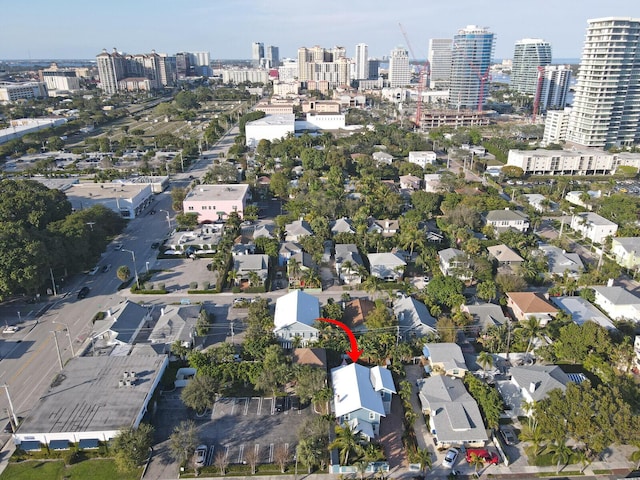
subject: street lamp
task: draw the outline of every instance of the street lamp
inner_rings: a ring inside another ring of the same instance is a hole
[[[73,342],[71,337],[69,325],[63,322],[53,321],[51,322],[54,324],[59,324],[64,326],[67,334],[70,345],[70,346],[72,357],[75,357],[75,354],[73,346]]]
[[[165,210],[161,209],[158,211],[165,212],[168,224],[169,230],[171,230],[171,221],[169,212]]]
[[[62,371],[64,367],[63,366],[61,355],[58,342],[57,339],[57,335],[55,330],[50,332],[54,335],[55,346],[59,363],[60,369]]]
[[[136,281],[137,287],[139,291],[140,289],[140,287],[138,274],[136,266],[135,253],[131,250],[122,249],[121,251],[131,253],[133,261],[133,264]]]

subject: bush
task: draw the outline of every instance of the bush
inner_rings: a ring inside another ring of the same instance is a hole
[[[158,290],[161,290],[166,291],[165,284],[163,283],[159,283],[158,286]]]

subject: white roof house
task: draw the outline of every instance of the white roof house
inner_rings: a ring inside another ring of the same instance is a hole
[[[569,276],[575,278],[579,277],[584,270],[584,265],[579,255],[575,253],[569,253],[555,246],[549,245],[540,245],[539,250],[544,253],[548,260],[548,273],[551,275],[563,276],[565,273]]]
[[[353,223],[350,219],[342,217],[335,220],[335,221],[331,227],[331,234],[343,233],[347,233],[354,234],[356,233],[355,227],[354,229]]]
[[[418,165],[423,168],[425,168],[427,164],[434,164],[436,161],[436,153],[432,151],[409,151],[408,162]]]
[[[290,242],[298,242],[301,238],[305,236],[309,236],[313,235],[313,231],[309,223],[304,220],[295,220],[285,226],[285,241]]]
[[[354,428],[370,438],[378,436],[380,420],[390,411],[391,397],[396,392],[391,373],[385,368],[378,366],[370,368],[355,363],[331,369],[331,378],[334,397],[334,409],[336,418],[342,423],[348,423]]]
[[[564,296],[562,297],[551,297],[552,302],[561,309],[567,313],[571,314],[573,322],[580,326],[588,321],[592,321],[609,330],[617,329],[612,321],[587,300],[578,296]]]
[[[440,374],[462,378],[468,370],[461,348],[455,343],[429,343],[424,345],[423,350],[423,355],[429,362],[430,369],[428,373],[436,374]]]
[[[367,255],[370,265],[371,275],[385,280],[394,281],[400,278],[402,278],[406,262],[397,255],[389,252],[382,253],[371,253]]]
[[[394,313],[398,319],[399,328],[403,335],[407,338],[413,335],[422,336],[430,334],[437,334],[436,325],[436,320],[429,312],[425,304],[417,300],[410,296],[404,296],[401,298],[396,298],[393,305]]]
[[[465,387],[461,379],[440,375],[436,375],[419,381],[419,397],[423,412],[429,415],[429,430],[435,438],[438,448],[445,448],[452,445],[463,445],[471,447],[483,447],[489,438],[477,404]]]
[[[509,229],[513,229],[518,231],[525,232],[530,228],[529,219],[527,215],[517,210],[503,209],[505,210],[493,210],[488,212],[485,217],[487,225],[492,226],[498,233]]]
[[[585,213],[574,214],[572,217],[570,227],[575,231],[580,233],[584,237],[592,241],[592,242],[602,244],[608,236],[615,236],[618,228],[617,224],[606,219],[598,214],[590,212],[583,212]]]
[[[511,382],[518,387],[524,400],[529,403],[546,398],[547,394],[552,390],[558,388],[565,390],[566,386],[571,380],[565,372],[555,365],[531,365],[533,366],[511,367],[510,372],[512,377]]]
[[[277,299],[276,303],[274,319],[274,334],[280,339],[281,343],[290,346],[297,336],[300,340],[302,345],[306,345],[310,340],[314,340],[318,338],[318,331],[313,325],[316,320],[320,317],[320,303],[317,298],[300,290],[295,290]]]
[[[640,322],[640,298],[620,286],[613,286],[609,287],[601,286],[592,287],[595,292],[595,302],[608,316],[614,320],[621,320],[625,319]]]
[[[640,267],[640,237],[617,237],[612,239],[611,253],[613,254],[618,264],[623,267],[631,269]]]

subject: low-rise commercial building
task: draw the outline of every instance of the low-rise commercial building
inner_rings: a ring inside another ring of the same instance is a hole
[[[198,186],[189,192],[183,201],[183,211],[186,213],[197,213],[199,223],[210,223],[226,220],[232,212],[237,212],[242,219],[249,195],[249,186],[246,184],[226,184],[204,185]]]

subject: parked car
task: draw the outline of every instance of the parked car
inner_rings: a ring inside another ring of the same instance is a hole
[[[276,397],[275,400],[275,404],[274,408],[276,412],[283,412],[285,408],[285,397]]]
[[[111,264],[107,264],[102,267],[102,272],[105,273],[109,272],[111,268]]]
[[[100,267],[99,266],[95,266],[95,267],[91,269],[88,273],[88,275],[92,275],[92,276],[96,274],[100,271]]]
[[[291,397],[290,398],[290,405],[292,410],[299,410],[301,406],[300,402],[300,398],[297,396],[293,396]]]
[[[159,242],[154,242],[151,244],[151,248],[153,249],[157,249],[159,246]]]
[[[90,291],[90,288],[86,286],[85,286],[81,288],[77,295],[78,300],[79,299],[83,299],[86,298]]]
[[[123,245],[122,243],[117,243],[116,245],[115,243],[114,250],[116,250],[117,251],[122,249]]]
[[[19,327],[14,325],[10,326],[6,326],[3,330],[2,333],[7,334],[11,334],[16,333],[19,329]]]
[[[500,433],[504,440],[507,445],[514,445],[518,443],[518,439],[514,429],[509,425],[502,425],[499,429]]]
[[[446,468],[452,469],[454,467],[460,453],[460,450],[457,448],[450,448],[446,453],[442,465]]]
[[[205,466],[208,449],[209,448],[205,445],[200,445],[195,449],[195,454],[194,463],[196,467],[200,467]]]
[[[496,453],[490,452],[486,449],[466,449],[466,460],[469,464],[474,454],[488,464],[499,464],[499,458]]]

